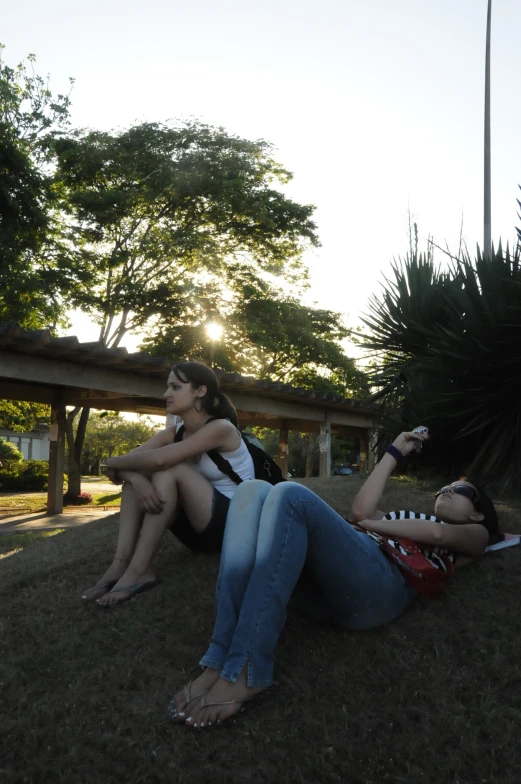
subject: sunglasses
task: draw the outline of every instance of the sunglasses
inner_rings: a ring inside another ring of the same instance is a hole
[[[453,492],[458,495],[461,495],[467,498],[476,505],[479,504],[480,499],[476,489],[468,485],[449,485],[441,488],[435,495],[435,499],[444,494],[451,492]]]

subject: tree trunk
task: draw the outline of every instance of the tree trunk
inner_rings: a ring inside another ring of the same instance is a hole
[[[67,414],[66,423],[66,432],[68,448],[68,483],[66,495],[72,498],[76,498],[81,493],[81,455],[86,432],[86,428],[90,412],[90,408],[86,407],[82,409],[76,406],[72,411]],[[76,435],[74,438],[73,426],[74,421],[81,409],[81,412]]]

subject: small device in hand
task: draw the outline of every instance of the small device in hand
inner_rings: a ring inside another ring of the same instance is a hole
[[[415,434],[428,434],[428,431],[429,432],[427,427],[426,427],[421,426],[414,429],[413,429],[412,433]],[[422,441],[415,441],[414,444],[414,448],[417,453],[421,452],[422,448]]]

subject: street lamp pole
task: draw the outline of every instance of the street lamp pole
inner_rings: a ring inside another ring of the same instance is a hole
[[[491,212],[491,141],[490,118],[490,55],[491,33],[491,16],[492,0],[488,0],[486,43],[485,97],[484,132],[484,256],[491,259],[492,251]]]

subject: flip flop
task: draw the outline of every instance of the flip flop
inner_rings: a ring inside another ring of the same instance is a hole
[[[210,729],[220,729],[233,719],[246,712],[247,703],[260,702],[265,698],[273,694],[280,684],[277,681],[263,691],[249,698],[243,700],[231,699],[233,700],[214,701],[208,702],[207,695],[203,695],[200,704],[201,708],[236,704],[241,706],[239,710],[228,718],[222,721],[218,720],[213,724],[195,725],[184,724],[186,728],[195,731],[200,731]]]
[[[209,690],[203,690],[193,695],[191,689],[194,680],[190,680],[169,702],[168,709],[170,719],[175,723],[180,723],[185,721],[184,715],[182,718],[178,717],[175,701],[176,697],[182,694],[186,702],[185,709],[191,701],[207,694]]]
[[[161,580],[156,579],[121,587],[110,591],[107,593],[114,594],[122,592],[127,592],[129,596],[126,596],[117,602],[110,604],[99,604],[99,600],[96,600],[100,608],[105,608],[119,605],[131,599],[135,596],[158,585]]]
[[[110,580],[100,584],[98,584],[87,590],[97,590],[106,589],[106,593],[117,583],[117,579],[115,580]],[[90,600],[86,595],[82,595],[82,599],[86,601]],[[93,597],[92,600],[96,599],[96,597]],[[98,599],[102,597],[97,597]]]

